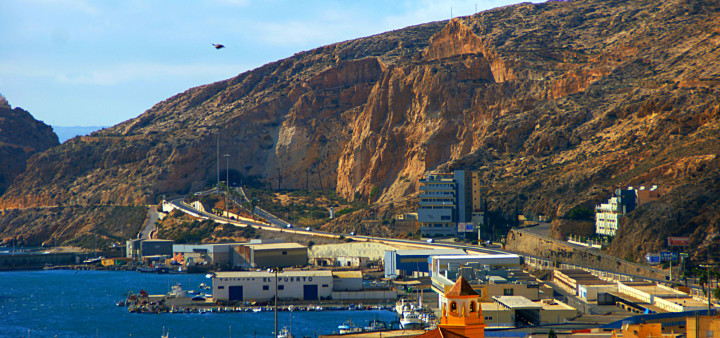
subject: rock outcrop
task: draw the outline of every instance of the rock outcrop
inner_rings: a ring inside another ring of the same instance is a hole
[[[514,210],[559,218],[578,205],[590,206],[607,199],[615,188],[624,186],[659,185],[661,200],[644,205],[623,220],[621,230],[610,248],[615,255],[637,257],[662,248],[662,236],[691,233],[693,247],[704,251],[718,245],[716,208],[720,177],[718,150],[720,65],[715,62],[720,56],[720,4],[714,1],[688,1],[638,2],[589,0],[508,6],[449,21],[436,22],[331,45],[300,53],[226,80],[190,89],[159,103],[135,119],[62,144],[30,159],[27,169],[0,199],[2,209],[49,205],[142,204],[156,202],[161,195],[185,194],[216,182],[218,168],[236,178],[254,178],[275,189],[333,189],[349,199],[358,195],[384,205],[415,196],[418,178],[427,170],[475,169],[482,173],[489,207],[493,210]],[[218,160],[216,142],[229,157]]]
[[[26,111],[17,107],[13,109],[5,98],[0,95],[0,195],[6,190],[17,176],[25,170],[27,160],[34,154],[48,149],[59,144],[57,136],[53,132],[52,128],[41,121],[36,120]]]

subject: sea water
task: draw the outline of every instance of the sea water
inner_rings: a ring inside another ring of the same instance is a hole
[[[25,271],[0,272],[0,337],[160,337],[164,331],[169,331],[169,337],[272,337],[274,328],[274,312],[248,312],[192,314],[146,314],[128,313],[127,308],[115,306],[117,302],[124,299],[129,292],[139,293],[141,289],[151,294],[166,294],[172,284],[181,283],[184,289],[198,290],[199,283],[211,284],[211,280],[202,275],[190,274],[165,275],[130,272],[55,270]],[[396,320],[395,312],[383,310],[348,311],[278,312],[278,327],[290,326],[295,337],[309,337],[336,332],[338,326],[349,320],[362,327],[375,318],[389,323]]]

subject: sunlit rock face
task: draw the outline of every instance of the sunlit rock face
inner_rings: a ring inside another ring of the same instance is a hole
[[[557,219],[578,205],[593,208],[619,187],[658,185],[661,200],[643,205],[625,218],[610,251],[623,257],[636,257],[661,249],[667,235],[689,234],[693,247],[703,249],[718,241],[718,150],[720,63],[719,5],[716,1],[679,1],[639,2],[590,0],[509,6],[447,21],[430,23],[317,48],[261,67],[226,80],[193,88],[159,103],[136,118],[81,138],[76,138],[30,159],[28,167],[0,199],[2,208],[57,204],[82,205],[107,204],[139,205],[156,202],[161,195],[186,194],[216,182],[218,166],[236,179],[253,177],[274,189],[333,189],[350,200],[356,196],[385,206],[416,196],[419,178],[427,170],[473,169],[482,172],[489,210],[545,215]],[[565,226],[554,234],[573,233],[571,223],[555,222]]]

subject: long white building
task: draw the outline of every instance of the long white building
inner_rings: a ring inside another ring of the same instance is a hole
[[[217,300],[232,301],[264,301],[274,299],[275,289],[275,273],[268,270],[258,271],[217,272],[213,278],[213,298]],[[331,271],[323,270],[321,271],[292,271],[278,272],[277,276],[278,298],[282,300],[318,300],[331,298],[333,288],[333,276]]]

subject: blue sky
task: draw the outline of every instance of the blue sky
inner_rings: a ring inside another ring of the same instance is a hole
[[[205,1],[97,0],[1,0],[0,5],[0,91],[12,105],[29,111],[35,118],[56,126],[110,126],[138,116],[154,104],[189,88],[233,77],[243,72],[296,53],[328,44],[357,38],[427,22],[448,19],[452,16],[466,16],[482,10],[521,2],[516,0],[483,0],[467,1],[433,0],[401,1],[293,1],[209,0]],[[211,43],[223,43],[227,48],[215,51]]]

